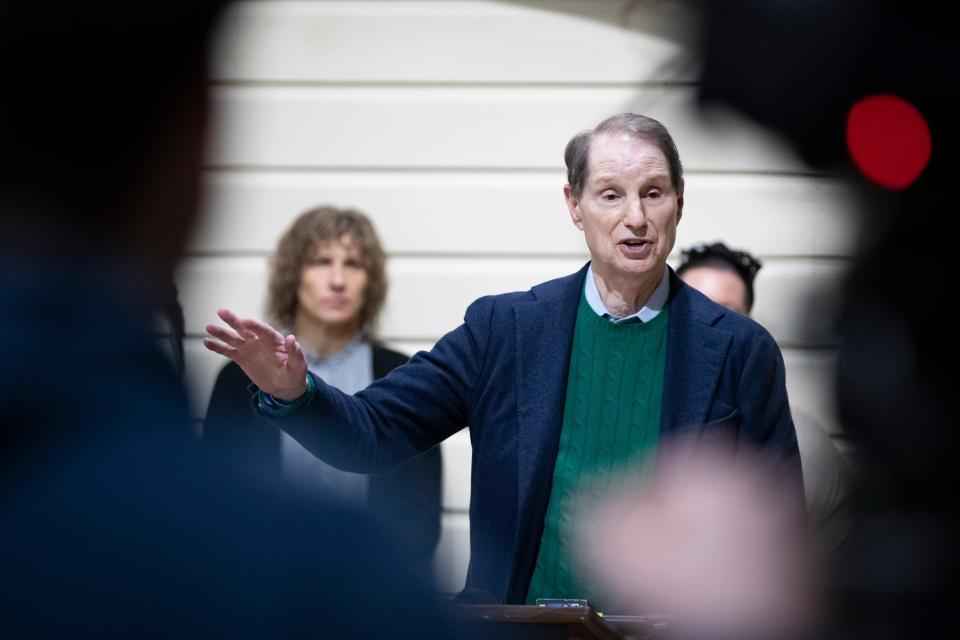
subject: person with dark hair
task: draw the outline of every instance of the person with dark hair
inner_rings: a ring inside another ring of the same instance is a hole
[[[737,451],[758,450],[765,462],[788,476],[788,497],[802,513],[800,462],[785,389],[782,358],[772,337],[753,321],[713,303],[677,278],[667,265],[684,205],[682,168],[674,141],[660,121],[624,112],[571,139],[565,152],[569,179],[563,191],[572,222],[583,232],[592,260],[578,272],[519,292],[481,298],[467,308],[464,324],[442,337],[431,351],[418,353],[405,365],[351,397],[340,392],[309,371],[305,354],[296,337],[221,308],[219,316],[230,328],[208,324],[207,348],[233,359],[258,384],[257,409],[311,451],[334,466],[356,471],[386,470],[426,450],[469,424],[472,444],[471,555],[466,586],[506,603],[534,602],[543,597],[586,597],[602,608],[597,589],[579,569],[571,538],[580,506],[611,494],[651,468],[661,441],[685,436],[692,442],[731,442]]]
[[[681,251],[681,261],[676,272],[683,280],[706,295],[712,300],[731,310],[748,316],[754,304],[754,278],[763,264],[747,252],[730,249],[720,241],[709,245],[700,243]]]
[[[310,371],[346,393],[357,392],[405,362],[408,357],[375,343],[377,321],[387,293],[385,254],[371,221],[359,211],[322,207],[301,214],[281,238],[273,257],[270,277],[267,315],[279,326],[298,337],[304,348]],[[370,476],[342,471],[324,463],[252,409],[248,388],[252,383],[235,362],[224,366],[216,381],[205,420],[203,438],[206,445],[222,451],[242,469],[258,469],[281,475],[307,489],[327,493],[368,509],[382,521],[427,574],[439,536],[442,505],[442,459],[437,446],[388,473]]]
[[[6,0],[0,4],[0,73],[7,89],[0,103],[0,391],[0,638],[79,637],[253,638],[326,634],[330,637],[446,637],[447,627],[403,562],[401,552],[357,513],[296,489],[245,478],[216,456],[204,457],[193,431],[185,391],[153,334],[154,313],[167,302],[172,273],[196,215],[207,110],[207,66],[212,35],[224,2],[213,0],[106,0],[56,4]]]
[[[810,529],[821,552],[830,555],[838,549],[852,527],[847,496],[850,480],[850,470],[823,426],[810,415],[793,407],[792,413],[797,432],[809,518]],[[709,244],[699,243],[681,251],[681,261],[676,272],[689,285],[697,289],[719,304],[738,313],[749,315],[754,303],[754,280],[762,265],[761,261],[744,251],[731,249],[721,242]]]

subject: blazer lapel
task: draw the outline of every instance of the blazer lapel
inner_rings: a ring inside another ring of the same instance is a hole
[[[667,342],[667,348],[661,416],[661,438],[682,434],[699,436],[708,418],[712,402],[731,340],[731,334],[712,326],[723,312],[712,306],[700,304],[699,294],[686,285],[671,271],[671,295]]]
[[[586,266],[577,273],[533,288],[535,300],[514,304],[517,350],[516,375],[517,403],[518,494],[517,543],[509,601],[522,601],[534,566],[549,498],[562,423],[571,346],[575,322],[586,270]]]

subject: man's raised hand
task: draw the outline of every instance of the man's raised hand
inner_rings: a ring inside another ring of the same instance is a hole
[[[206,348],[229,358],[238,364],[252,381],[262,390],[279,399],[289,401],[297,398],[307,391],[306,377],[307,366],[303,351],[293,335],[285,336],[268,325],[253,319],[241,318],[223,307],[216,313],[230,328],[210,324],[205,327],[210,337],[204,338],[203,343]]]

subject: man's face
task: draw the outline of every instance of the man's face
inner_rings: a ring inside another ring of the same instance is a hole
[[[746,302],[746,286],[743,280],[733,272],[708,266],[689,268],[683,274],[682,279],[688,284],[701,292],[713,301],[733,311],[744,315],[748,314]]]
[[[677,194],[672,185],[669,167],[665,156],[655,144],[622,133],[595,135],[590,147],[588,173],[582,193],[577,198],[567,184],[564,192],[572,220],[576,226],[584,232],[595,272],[607,277],[630,276],[660,278],[675,241],[676,227],[682,214],[683,198]]]

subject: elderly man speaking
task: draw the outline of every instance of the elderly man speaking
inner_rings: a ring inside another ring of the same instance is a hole
[[[565,151],[568,179],[564,194],[573,223],[584,233],[592,260],[575,274],[540,284],[527,291],[480,298],[468,307],[463,324],[440,339],[431,351],[418,353],[407,364],[353,396],[345,395],[308,372],[302,351],[293,336],[285,336],[262,323],[221,310],[219,315],[232,329],[210,325],[206,347],[236,361],[258,386],[257,409],[317,456],[345,470],[370,473],[389,470],[469,425],[472,445],[471,554],[466,587],[485,590],[504,603],[534,602],[539,597],[582,598],[593,592],[577,568],[571,530],[579,507],[615,490],[652,463],[659,442],[682,434],[698,441],[722,440],[759,451],[793,478],[802,501],[799,455],[785,389],[783,360],[772,337],[756,323],[713,303],[677,278],[666,264],[683,210],[683,175],[677,148],[664,125],[648,117],[625,112],[570,140]]]

